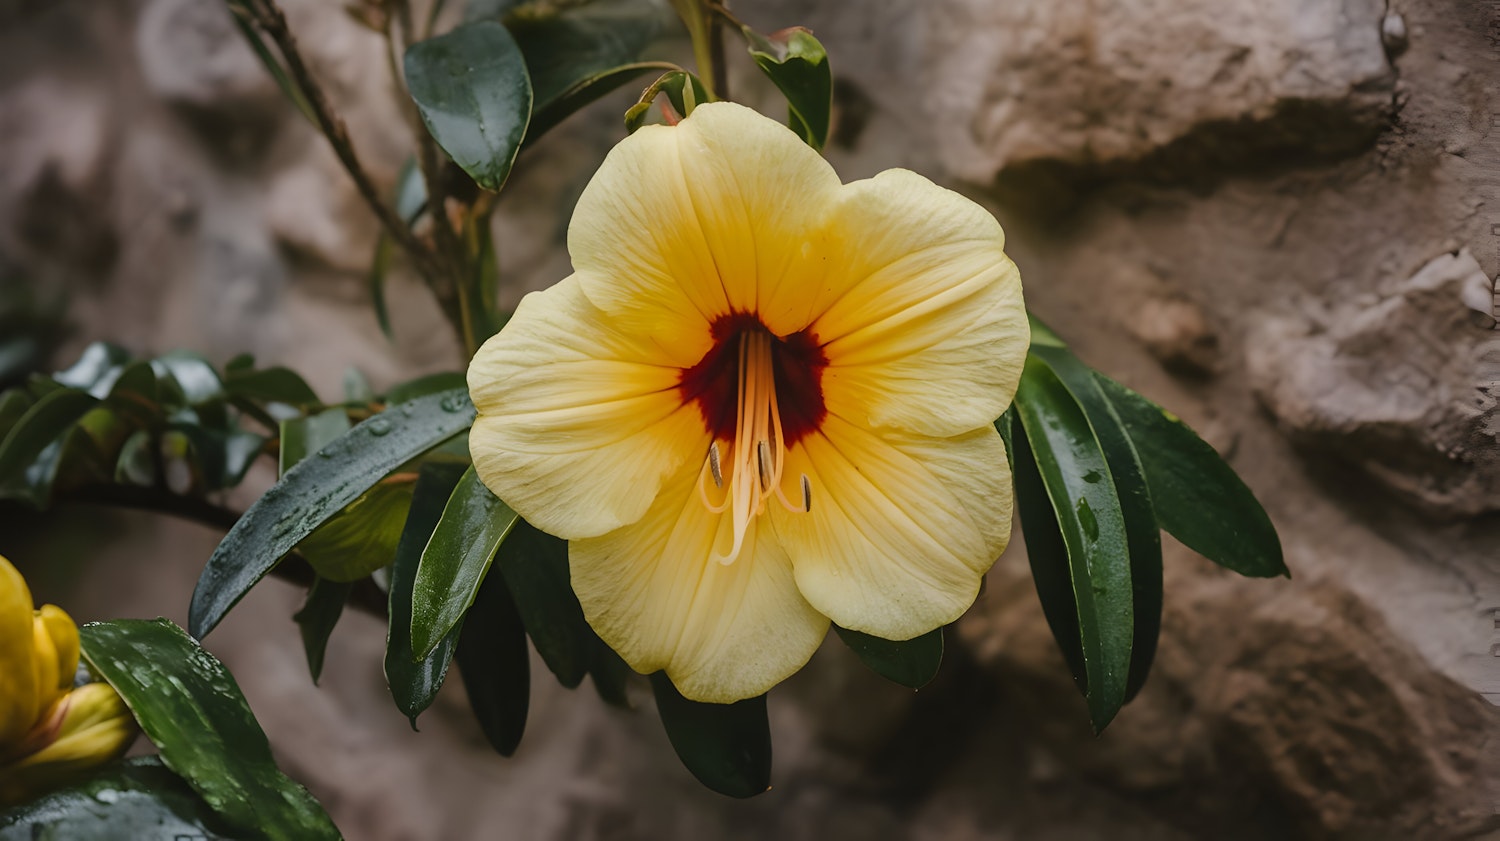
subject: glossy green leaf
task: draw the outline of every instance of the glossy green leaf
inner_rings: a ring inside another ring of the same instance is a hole
[[[1121,507],[1102,448],[1081,409],[1048,365],[1034,356],[1028,358],[1016,400],[1017,412],[1060,526],[1066,548],[1074,601],[1077,609],[1086,678],[1086,698],[1095,731],[1102,731],[1124,703],[1128,684],[1134,628],[1128,537]]]
[[[941,664],[944,649],[943,632],[941,628],[907,641],[892,641],[836,626],[833,626],[839,637],[869,668],[889,680],[913,689],[920,689],[928,684],[935,676]]]
[[[1155,655],[1160,629],[1163,598],[1163,579],[1160,531],[1140,459],[1127,431],[1096,380],[1096,374],[1065,348],[1037,346],[1031,352],[1048,365],[1082,409],[1105,455],[1126,528],[1133,602],[1132,612],[1134,629],[1125,701],[1132,699],[1145,682]]]
[[[494,21],[480,21],[462,25],[443,35],[414,44],[406,52],[404,66],[408,89],[429,132],[455,163],[484,188],[497,191],[503,186],[527,129],[532,109],[532,89],[520,49],[505,27]]]
[[[278,476],[283,476],[293,467],[308,455],[317,451],[346,433],[351,427],[347,414],[342,408],[332,408],[313,415],[285,420],[280,424]]]
[[[196,407],[223,399],[225,395],[223,383],[212,365],[199,355],[185,351],[173,351],[153,359],[152,365],[158,377],[170,376],[180,389],[188,404]]]
[[[338,622],[353,586],[352,583],[332,581],[319,576],[310,587],[303,606],[293,617],[299,628],[312,679],[316,684],[320,677],[325,658],[327,642]]]
[[[471,707],[489,743],[500,755],[511,756],[519,745],[527,719],[530,686],[529,655],[525,632],[515,601],[501,576],[488,576],[480,587],[473,604],[464,619],[455,657],[462,675]]]
[[[196,478],[195,487],[201,490],[219,490],[236,485],[240,482],[264,447],[266,439],[256,434],[239,430],[227,431],[198,424],[181,422],[170,424],[163,440],[176,436],[187,443],[187,457],[190,461]]]
[[[783,94],[789,104],[790,126],[812,147],[821,151],[826,144],[831,122],[832,96],[832,77],[826,49],[807,29],[796,27],[768,36],[763,36],[746,27],[744,31],[752,58]]]
[[[415,158],[409,158],[398,175],[394,199],[394,208],[399,217],[409,225],[414,224],[426,208],[427,202],[426,184],[423,173]]]
[[[18,388],[0,393],[0,441],[4,440],[9,431],[26,413],[36,401],[23,390]]]
[[[670,65],[640,59],[646,48],[665,31],[670,19],[661,5],[650,0],[597,0],[550,14],[514,16],[506,22],[522,52],[533,88],[535,106],[525,142],[529,144],[563,119],[621,85],[653,69],[667,69]]]
[[[417,657],[424,657],[457,626],[472,603],[500,545],[520,518],[512,510],[491,493],[470,466],[448,501],[437,527],[423,552],[416,576],[412,604],[412,648]]]
[[[203,799],[154,755],[113,762],[76,785],[50,793],[0,813],[0,841],[120,841],[127,838],[148,841],[224,841],[250,837],[233,835]]]
[[[1190,548],[1226,568],[1248,577],[1290,576],[1274,525],[1252,492],[1217,452],[1179,419],[1133,391],[1099,374],[1097,379],[1124,424],[1140,457],[1160,526]]]
[[[1029,565],[1046,621],[1080,692],[1087,694],[1088,686],[1077,607],[1075,603],[1067,550],[1058,520],[1024,430],[1014,416],[1015,406],[999,422],[1010,426],[1011,432],[1006,434],[1015,491],[1016,510],[1021,524]]]
[[[612,706],[622,709],[631,709],[627,688],[630,677],[635,674],[625,661],[590,630],[592,655],[588,671],[596,692],[603,701]]]
[[[121,347],[106,342],[94,342],[87,347],[76,362],[66,370],[51,375],[53,380],[67,387],[87,391],[99,398],[103,398],[121,368],[129,362],[130,354]]]
[[[381,232],[377,238],[368,276],[368,283],[372,306],[378,325],[387,339],[394,342],[395,338],[390,321],[385,292],[386,280],[395,250],[395,244],[388,234]]]
[[[228,824],[248,837],[292,841],[340,838],[339,833],[315,799],[276,767],[267,738],[252,714],[234,678],[223,665],[167,619],[90,623],[80,628],[82,654],[96,674],[108,681],[121,695],[152,742],[156,744],[167,767],[184,779]]]
[[[114,479],[117,484],[145,487],[154,487],[159,481],[159,468],[157,463],[156,440],[149,430],[138,430],[129,437],[122,446],[117,459]]]
[[[578,600],[571,587],[567,542],[543,532],[523,520],[517,520],[512,532],[500,546],[495,562],[516,602],[521,619],[542,658],[561,684],[569,688],[576,687],[588,672],[592,658],[594,633],[587,623]]]
[[[390,388],[385,396],[386,401],[390,403],[399,403],[438,392],[467,388],[466,374],[462,372],[439,372],[417,378]]]
[[[228,393],[233,396],[246,398],[260,402],[278,402],[298,407],[317,406],[320,402],[316,394],[301,376],[288,368],[278,366],[257,370],[228,372],[225,386]]]
[[[415,487],[412,504],[392,566],[389,591],[387,643],[384,664],[386,678],[397,706],[411,721],[414,729],[416,717],[432,703],[446,676],[458,638],[458,631],[450,632],[426,658],[418,659],[413,652],[410,637],[413,587],[422,553],[428,543],[449,499],[465,470],[462,465],[446,463],[431,463],[422,465]]]
[[[354,582],[391,563],[399,543],[412,498],[413,482],[410,477],[393,477],[377,484],[316,529],[297,545],[297,550],[320,576],[338,582]]]
[[[363,373],[357,367],[349,366],[344,372],[342,379],[342,386],[346,402],[357,404],[368,403],[374,399],[375,393],[373,388]]]
[[[731,797],[746,798],[761,794],[770,788],[772,746],[764,695],[725,705],[700,703],[684,698],[662,671],[649,676],[659,714],[672,745],[683,764],[699,781],[712,790]]]
[[[68,388],[51,392],[33,404],[0,441],[0,483],[12,480],[34,463],[47,447],[60,440],[83,416],[97,405],[98,400],[86,392]]]
[[[394,406],[366,420],[291,469],[248,510],[215,550],[198,581],[189,610],[190,630],[198,639],[212,630],[232,606],[302,539],[402,464],[465,430],[473,421],[474,411],[465,389],[430,395]]]

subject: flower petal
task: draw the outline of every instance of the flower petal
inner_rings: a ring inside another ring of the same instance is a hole
[[[710,440],[696,407],[684,406],[678,387],[679,369],[654,363],[660,353],[651,336],[634,338],[620,332],[584,298],[574,277],[524,298],[508,326],[485,344],[472,360],[467,377],[478,417],[470,433],[470,449],[479,477],[498,496],[536,527],[565,539],[597,536],[639,519],[654,500],[663,480],[687,464],[700,465]]]
[[[758,313],[772,331],[782,335],[804,328],[813,314],[804,310],[806,278],[823,263],[815,242],[842,186],[830,165],[787,128],[743,106],[723,102],[701,105],[677,126],[647,126],[615,146],[578,201],[569,230],[568,248],[589,299],[633,330],[645,329],[666,336],[732,312]]]
[[[840,626],[892,640],[907,640],[954,620],[974,602],[981,578],[1008,543],[1011,518],[1010,474],[1002,442],[992,425],[945,440],[894,432],[877,435],[831,416],[819,435],[809,437],[788,453],[787,476],[808,475],[812,490],[810,513],[771,512],[775,532],[793,561],[798,587],[811,604]]]
[[[41,711],[37,707],[37,671],[33,641],[34,618],[32,596],[23,577],[4,557],[0,557],[0,757],[30,729]]]
[[[761,694],[805,665],[826,634],[829,620],[807,604],[794,581],[791,563],[762,517],[751,522],[741,554],[728,566],[710,558],[716,545],[728,544],[732,527],[729,513],[715,514],[706,509],[697,492],[698,468],[681,471],[661,492],[656,503],[639,522],[604,536],[570,542],[571,581],[592,628],[637,671],[648,673],[664,669],[685,698],[712,703],[728,703]]]
[[[823,379],[828,410],[860,426],[896,428],[943,438],[992,423],[1009,404],[1017,386],[1030,338],[1017,269],[1003,251],[1004,235],[994,218],[978,205],[909,171],[893,170],[847,186],[833,227],[831,261],[837,265],[841,291],[812,326],[830,362]]]

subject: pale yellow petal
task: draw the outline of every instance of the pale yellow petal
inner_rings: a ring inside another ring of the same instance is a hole
[[[710,558],[717,542],[722,552],[731,531],[729,514],[711,514],[696,491],[697,469],[681,471],[662,491],[656,503],[641,521],[604,536],[570,542],[571,580],[591,626],[637,671],[648,673],[664,669],[683,695],[698,702],[727,703],[758,695],[803,667],[827,633],[828,621],[805,601],[794,579],[791,564],[762,518],[750,525],[741,554],[728,566]]]
[[[34,619],[32,597],[23,577],[4,557],[0,557],[0,755],[27,733],[38,716],[35,655],[33,641]]]
[[[812,491],[810,513],[772,512],[775,532],[793,561],[798,587],[811,604],[841,626],[893,640],[910,639],[956,619],[974,602],[981,578],[1008,543],[1011,519],[1011,480],[1002,442],[991,425],[947,440],[891,432],[878,436],[831,416],[819,435],[811,436],[788,453],[787,476],[808,475]]]
[[[783,126],[747,108],[728,102],[702,105],[677,126],[647,126],[621,142],[611,152],[579,200],[569,230],[569,251],[589,299],[633,330],[644,329],[669,336],[731,312],[757,313],[775,333],[795,332],[808,324],[803,285],[823,260],[817,240],[841,186],[837,176],[824,159]]]
[[[574,277],[524,298],[509,325],[480,349],[469,367],[468,382],[478,415],[468,441],[479,477],[498,496],[539,529],[567,539],[599,535],[640,519],[655,498],[662,481],[688,462],[702,463],[709,439],[696,406],[683,406],[678,368],[657,364],[653,337],[622,334],[584,298]]]
[[[833,229],[832,261],[839,267],[832,281],[841,289],[812,327],[829,361],[823,380],[828,410],[860,426],[898,428],[926,435],[950,436],[991,423],[1008,407],[1018,383],[1030,338],[1018,271],[1003,251],[1004,235],[992,215],[971,201],[908,171],[892,170],[846,187]]]

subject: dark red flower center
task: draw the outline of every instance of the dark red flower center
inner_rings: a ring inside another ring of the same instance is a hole
[[[768,343],[770,369],[784,446],[789,447],[819,428],[827,413],[822,390],[822,378],[828,359],[813,333],[805,330],[782,337],[772,335],[756,315],[745,313],[733,313],[718,318],[710,328],[714,344],[697,364],[682,371],[679,386],[684,402],[696,402],[707,429],[716,439],[733,441],[745,407],[740,406],[746,380],[758,372],[745,369],[755,364],[755,354],[747,355],[744,348],[752,344]]]

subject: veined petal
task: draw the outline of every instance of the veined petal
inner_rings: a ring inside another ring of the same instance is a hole
[[[508,327],[485,343],[471,363],[467,377],[478,417],[470,433],[470,448],[479,477],[498,496],[536,527],[566,539],[597,536],[638,520],[652,503],[663,480],[688,463],[701,464],[709,439],[696,408],[684,405],[678,389],[679,369],[657,363],[660,337],[633,337],[619,331],[584,298],[574,277],[548,289],[525,296]],[[692,336],[682,336],[682,344],[692,345]]]
[[[733,563],[722,564],[710,558],[717,544],[722,549],[730,540],[731,514],[709,512],[696,491],[700,466],[680,471],[663,490],[649,512],[639,522],[603,536],[570,542],[571,580],[591,627],[637,671],[648,673],[664,669],[683,696],[703,702],[728,703],[761,694],[805,665],[826,634],[829,620],[811,607],[798,590],[789,559],[761,517],[751,523],[742,551]]]
[[[1004,234],[991,215],[971,201],[906,170],[892,170],[846,187],[832,227],[831,262],[838,266],[834,281],[842,286],[812,326],[830,362],[823,379],[829,411],[861,426],[895,428],[943,438],[992,423],[1009,404],[1019,381],[1030,337],[1017,269],[1003,251]]]
[[[589,300],[633,329],[648,329],[671,335],[733,312],[756,313],[778,336],[798,331],[810,320],[803,287],[812,272],[823,265],[819,245],[824,220],[838,198],[841,183],[830,165],[791,131],[745,107],[726,102],[701,105],[676,127],[647,126],[615,146],[580,198],[569,228],[568,248]]]
[[[1012,502],[1009,470],[1002,442],[992,425],[945,440],[896,432],[877,435],[831,416],[821,433],[803,441],[788,453],[787,476],[808,475],[813,492],[810,513],[771,512],[775,532],[794,563],[797,585],[810,603],[840,626],[892,640],[909,639],[954,620],[974,602],[981,578],[1008,544]]]
[[[23,577],[4,557],[0,557],[0,758],[28,732],[41,711],[37,708],[37,679],[33,641],[34,619],[32,597]]]

